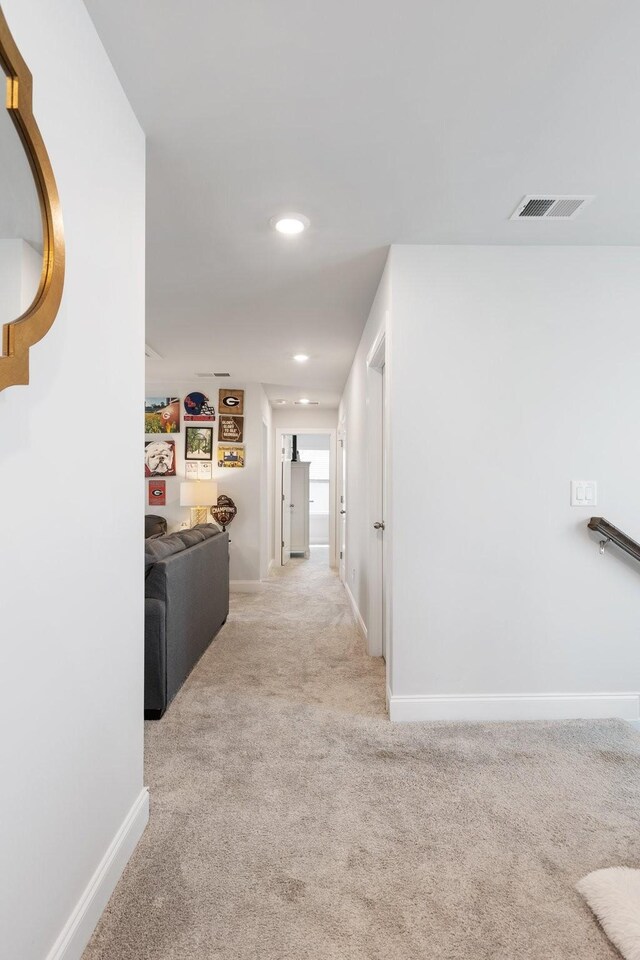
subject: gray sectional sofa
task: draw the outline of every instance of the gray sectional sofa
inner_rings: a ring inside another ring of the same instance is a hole
[[[227,618],[229,606],[228,536],[212,524],[202,524],[195,528],[164,536],[156,536],[145,540],[145,686],[144,697],[145,719],[159,719]]]

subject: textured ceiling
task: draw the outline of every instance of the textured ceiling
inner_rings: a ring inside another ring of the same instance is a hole
[[[640,244],[640,128],[638,122],[640,5],[634,0],[366,0],[181,0],[84,0],[148,138],[148,341],[164,358],[148,364],[151,378],[186,377],[210,369],[338,399],[391,243]],[[508,218],[525,193],[596,194],[596,199],[574,222],[512,222]],[[295,239],[279,237],[269,228],[269,217],[285,210],[298,210],[311,218],[310,232]],[[313,355],[304,370],[289,359],[298,350]]]

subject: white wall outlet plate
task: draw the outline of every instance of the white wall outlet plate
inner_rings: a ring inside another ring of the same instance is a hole
[[[571,506],[593,506],[597,505],[597,482],[585,480],[571,480]]]

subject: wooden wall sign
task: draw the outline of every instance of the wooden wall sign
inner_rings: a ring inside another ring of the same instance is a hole
[[[236,416],[225,414],[221,414],[219,420],[219,431],[218,438],[220,442],[241,443],[243,440],[243,428],[244,418],[241,416]]]
[[[237,513],[237,507],[232,499],[225,495],[219,495],[217,499],[217,504],[210,507],[210,512],[215,521],[225,528],[232,522]]]
[[[227,413],[230,414],[242,415],[244,402],[244,390],[240,389],[219,389],[219,414]]]

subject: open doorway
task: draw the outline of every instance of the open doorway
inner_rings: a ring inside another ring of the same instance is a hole
[[[305,432],[281,429],[276,439],[279,453],[276,464],[276,490],[279,548],[275,551],[283,566],[293,558],[303,559],[335,566],[335,430],[306,428]]]

